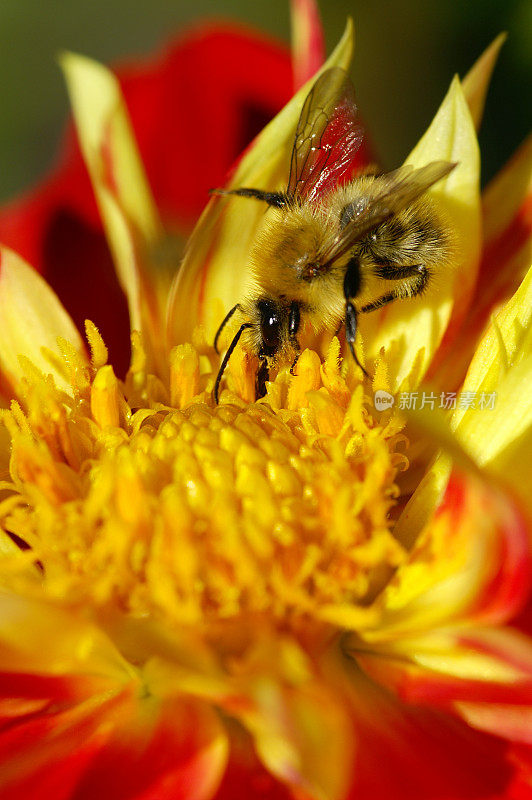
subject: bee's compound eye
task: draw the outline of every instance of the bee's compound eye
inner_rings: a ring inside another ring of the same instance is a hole
[[[272,353],[276,352],[279,348],[280,342],[280,315],[277,309],[273,303],[265,301],[260,301],[258,307],[260,314],[260,328],[261,336],[264,346]]]
[[[261,320],[261,333],[262,339],[266,347],[274,351],[278,350],[280,339],[280,325],[278,316],[276,314],[272,314],[265,317]]]

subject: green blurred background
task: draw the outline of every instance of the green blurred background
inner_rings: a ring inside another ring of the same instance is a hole
[[[484,181],[502,165],[532,127],[532,0],[424,0],[322,0],[321,7],[329,52],[341,35],[347,14],[354,18],[356,29],[356,51],[352,71],[359,102],[376,150],[386,168],[398,166],[430,121],[455,71],[463,75],[483,49],[502,29],[509,32],[492,84],[481,136]],[[31,185],[53,162],[68,109],[66,94],[54,54],[63,49],[74,50],[107,62],[137,54],[147,54],[179,30],[202,18],[235,19],[257,27],[288,43],[290,27],[287,0],[89,0],[0,0],[0,200],[9,198]]]

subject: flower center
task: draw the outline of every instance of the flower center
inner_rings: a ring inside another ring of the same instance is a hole
[[[252,391],[255,363],[243,353],[232,360],[229,387],[216,407],[209,396],[215,371],[189,344],[173,349],[166,383],[144,373],[139,349],[124,385],[118,381],[102,356],[104,345],[90,328],[93,362],[89,368],[69,352],[65,357],[73,396],[64,395],[48,378],[30,373],[24,387],[24,414],[16,404],[5,417],[13,439],[11,466],[14,493],[0,506],[4,528],[29,548],[16,553],[13,580],[25,579],[56,600],[117,608],[128,614],[157,616],[177,625],[210,626],[225,620],[250,621],[263,614],[285,627],[302,618],[350,626],[379,591],[403,557],[403,549],[390,532],[389,512],[397,492],[394,478],[407,459],[397,450],[403,439],[398,421],[389,410],[376,419],[367,410],[362,389],[349,363],[340,374],[337,342],[324,363],[310,350],[301,356],[295,378],[285,371],[272,382],[264,402],[248,404],[246,396]]]

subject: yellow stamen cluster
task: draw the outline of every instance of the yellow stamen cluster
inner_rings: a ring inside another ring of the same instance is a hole
[[[400,423],[390,410],[374,420],[352,364],[339,368],[339,346],[335,340],[324,363],[312,351],[303,352],[294,378],[285,370],[270,385],[266,399],[249,405],[256,365],[243,351],[234,353],[220,406],[212,403],[213,368],[207,356],[188,344],[175,348],[170,355],[167,381],[146,374],[141,344],[135,339],[132,367],[124,383],[118,380],[107,360],[107,352],[94,326],[87,327],[92,356],[90,366],[64,342],[61,369],[72,385],[71,396],[56,388],[52,380],[28,365],[21,402],[4,414],[13,439],[10,494],[0,505],[1,526],[30,547],[16,556],[25,569],[11,569],[12,578],[65,603],[81,602],[134,614],[152,614],[179,625],[208,626],[226,620],[250,620],[263,614],[285,626],[304,617],[348,626],[380,590],[405,553],[390,531],[389,513],[397,492],[394,478],[407,461],[399,450],[404,440]],[[36,567],[28,578],[28,560]]]

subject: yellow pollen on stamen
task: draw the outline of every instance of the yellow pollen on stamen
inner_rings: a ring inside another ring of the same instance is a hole
[[[88,323],[87,334],[92,357],[90,366],[67,350],[63,372],[73,381],[71,395],[56,388],[51,379],[29,369],[21,389],[21,404],[2,414],[12,436],[11,474],[17,501],[0,505],[2,528],[27,544],[39,569],[28,579],[28,552],[20,553],[20,576],[12,566],[7,572],[15,580],[31,582],[27,589],[65,603],[82,602],[135,615],[150,614],[174,624],[206,627],[229,621],[243,624],[265,614],[277,625],[298,625],[299,619],[353,627],[406,554],[391,532],[390,511],[397,495],[396,475],[407,463],[399,448],[403,443],[402,424],[392,411],[373,413],[352,364],[340,362],[338,341],[334,340],[323,363],[315,352],[302,352],[294,377],[285,369],[267,385],[267,397],[250,404],[257,361],[238,348],[230,362],[219,406],[214,405],[211,394],[217,367],[214,354],[187,344],[174,348],[169,355],[168,385],[146,373],[140,337],[134,336],[132,368],[123,383],[106,362],[107,351],[95,327]]]

